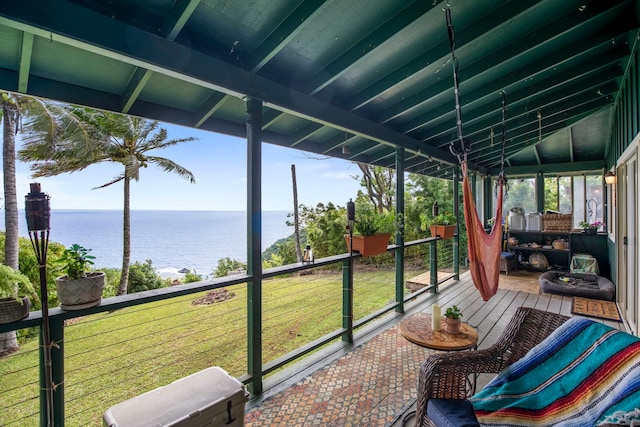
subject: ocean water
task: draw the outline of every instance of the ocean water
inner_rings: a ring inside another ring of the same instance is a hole
[[[227,257],[245,262],[247,258],[246,215],[245,211],[167,211],[131,210],[131,262],[151,260],[153,267],[168,276],[179,269],[186,268],[204,276],[209,275],[215,270],[219,259]],[[91,250],[90,254],[96,257],[94,267],[121,268],[123,244],[122,211],[116,210],[51,210],[50,241],[60,242],[67,247],[75,243]],[[262,214],[262,251],[278,240],[293,234],[293,228],[286,225],[287,211],[269,211]],[[20,236],[28,237],[25,215],[21,209],[19,231]],[[4,213],[2,209],[0,227],[4,231]]]

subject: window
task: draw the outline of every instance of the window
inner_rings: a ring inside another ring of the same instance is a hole
[[[537,206],[535,186],[536,181],[534,177],[520,177],[516,178],[508,178],[508,192],[503,201],[503,219],[507,217],[510,209],[514,207],[519,207],[523,208],[525,213],[537,212]],[[495,210],[496,200],[497,195],[496,195],[494,190],[493,195],[493,202],[492,204]],[[495,178],[492,182],[495,189]]]
[[[585,175],[563,176],[559,175],[553,176],[548,175],[544,177],[544,209],[542,213],[550,210],[564,214],[573,214],[573,228],[581,228],[577,225],[583,221],[590,223],[597,222],[604,222],[605,213],[603,196],[604,192],[603,183],[603,176],[599,174],[583,174]],[[514,207],[522,207],[526,213],[537,212],[537,205],[535,183],[535,177],[517,177],[508,179],[509,191],[503,202],[503,219],[508,216],[509,210]],[[495,211],[496,195],[494,191],[492,207]],[[495,187],[495,178],[492,182]]]
[[[599,222],[604,222],[603,183],[603,178],[601,174],[595,175],[555,176],[547,176],[544,180],[545,189],[544,193],[545,197],[545,210],[551,210],[566,214],[573,213],[573,228],[580,228],[578,224],[584,221],[590,223]]]

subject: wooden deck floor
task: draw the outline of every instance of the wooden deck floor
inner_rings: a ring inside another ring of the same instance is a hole
[[[540,292],[538,284],[539,272],[520,271],[510,272],[509,275],[501,274],[498,293],[487,302],[483,301],[473,284],[469,273],[464,274],[458,282],[450,281],[440,288],[440,292],[429,303],[437,302],[443,309],[453,304],[457,305],[464,313],[464,320],[477,327],[479,332],[479,348],[487,348],[494,344],[519,306],[533,307],[539,309],[569,316],[573,316],[571,311],[573,298],[568,296],[564,296]],[[599,319],[595,319],[614,328],[624,330],[624,323]],[[415,421],[409,417],[406,423],[402,424],[403,417],[399,417],[398,421],[391,426],[413,426]],[[478,379],[478,388],[482,387],[492,378],[482,377]],[[430,312],[430,306],[422,305],[419,310],[425,312]],[[412,406],[406,413],[414,410],[416,406]]]
[[[464,274],[458,282],[451,281],[440,288],[440,291],[430,303],[437,301],[440,306],[445,308],[455,303],[464,313],[464,320],[479,328],[479,348],[486,348],[494,343],[518,307],[523,306],[530,307],[561,314],[572,316],[571,310],[573,298],[569,296],[564,296],[540,292],[537,280],[540,273],[521,271],[507,275],[501,274],[499,289],[496,295],[484,303],[473,284],[469,273]],[[625,329],[623,323],[604,320],[598,320],[612,327],[620,329]],[[430,312],[430,306],[421,306],[420,311]]]
[[[464,315],[463,320],[476,327],[479,332],[479,348],[487,348],[495,342],[519,306],[526,306],[571,316],[572,297],[541,293],[537,284],[538,273],[519,272],[500,275],[500,285],[497,294],[488,301],[483,301],[473,284],[469,273],[462,274],[459,281],[449,280],[441,285],[438,294],[424,293],[405,305],[405,313],[391,313],[379,322],[356,331],[355,342],[351,347],[338,344],[330,348],[325,349],[265,381],[265,394],[250,400],[248,408],[267,404],[266,399],[281,391],[295,392],[295,385],[319,370],[331,364],[340,358],[348,354],[352,357],[351,351],[362,346],[373,345],[375,337],[395,326],[404,318],[418,312],[430,312],[432,304],[436,302],[444,309],[454,304],[460,308]],[[624,330],[624,323],[600,320],[604,323],[615,328]],[[398,420],[392,424],[379,423],[382,426],[402,426],[402,414],[398,414]],[[407,426],[411,426],[413,421],[409,418]]]

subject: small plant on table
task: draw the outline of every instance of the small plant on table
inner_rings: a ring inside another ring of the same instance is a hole
[[[446,309],[444,314],[445,320],[445,331],[449,333],[455,334],[459,333],[459,329],[461,321],[462,313],[460,309],[455,305],[454,305]]]

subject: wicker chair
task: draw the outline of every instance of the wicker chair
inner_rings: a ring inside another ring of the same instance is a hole
[[[416,426],[434,426],[426,414],[427,401],[431,398],[440,398],[463,399],[468,398],[468,379],[483,373],[498,373],[525,355],[529,350],[542,341],[559,326],[569,318],[561,315],[526,307],[519,307],[506,328],[495,344],[489,348],[483,350],[443,353],[435,354],[428,357],[421,367],[419,375],[416,408]]]

